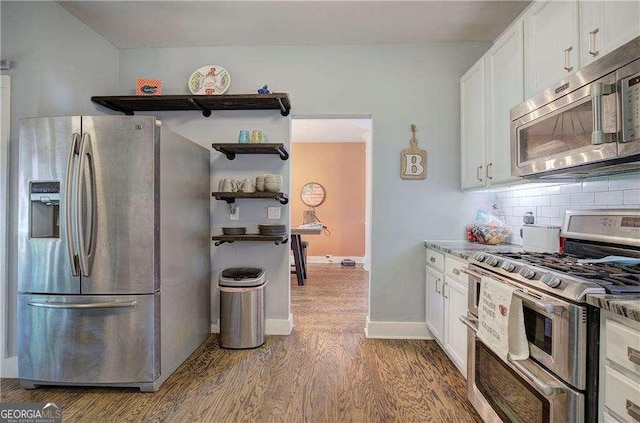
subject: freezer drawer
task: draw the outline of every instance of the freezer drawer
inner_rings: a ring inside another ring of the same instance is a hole
[[[88,385],[146,383],[154,381],[160,374],[160,293],[147,295],[113,296],[62,296],[22,294],[18,296],[18,363],[20,379],[48,383],[75,383]]]

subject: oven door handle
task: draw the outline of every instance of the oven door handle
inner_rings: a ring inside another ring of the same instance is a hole
[[[464,324],[468,327],[475,333],[477,333],[478,329],[478,322],[476,318],[472,318],[467,316],[460,316],[459,318],[460,322]]]
[[[548,313],[553,314],[557,312],[561,312],[564,308],[563,306],[546,302],[541,301],[535,297],[526,293],[525,291],[517,290],[513,292],[515,296],[521,299],[532,302],[537,309],[542,310]]]
[[[468,275],[481,278],[483,276],[482,274],[471,270],[467,268],[460,268],[460,271]]]
[[[543,393],[548,397],[555,396],[557,390],[563,388],[556,388],[542,381],[521,363],[513,359],[509,354],[508,359],[509,363],[525,376],[528,379]]]

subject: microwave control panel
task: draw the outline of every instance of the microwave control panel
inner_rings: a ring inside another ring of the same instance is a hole
[[[636,140],[640,137],[640,73],[635,74],[622,80],[622,142],[628,142]]]

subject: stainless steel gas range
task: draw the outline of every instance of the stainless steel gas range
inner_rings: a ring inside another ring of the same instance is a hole
[[[468,327],[468,397],[485,422],[537,422],[544,423],[597,421],[599,309],[587,304],[586,295],[603,293],[622,294],[640,292],[640,265],[634,265],[634,260],[597,260],[611,256],[640,258],[640,210],[567,210],[562,231],[565,241],[563,253],[475,253],[465,271],[469,277],[469,308],[467,316],[461,319]],[[522,299],[526,336],[529,344],[530,356],[527,360],[502,360],[477,338],[477,307],[481,284],[485,277],[516,287],[515,295]]]

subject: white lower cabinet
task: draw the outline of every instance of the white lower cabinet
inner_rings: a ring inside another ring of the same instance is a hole
[[[603,310],[601,317],[600,369],[599,376],[600,381],[599,402],[601,422],[627,422],[631,423],[640,421],[640,322],[635,321]]]
[[[444,299],[442,292],[444,277],[442,273],[438,272],[427,266],[426,269],[426,323],[428,328],[436,339],[437,340],[442,343],[444,339],[443,337],[444,329]]]
[[[427,253],[426,280],[426,325],[430,332],[462,374],[466,377],[467,333],[466,327],[458,318],[467,314],[467,285],[466,276],[460,270],[466,266],[466,262],[448,254],[443,255],[444,259],[444,273],[427,260],[435,254],[443,254],[429,249]]]
[[[467,333],[466,326],[460,321],[460,317],[467,314],[467,286],[450,277],[445,275],[444,295],[445,299],[444,311],[445,333],[444,349],[454,363],[462,373],[466,376],[467,353]]]

